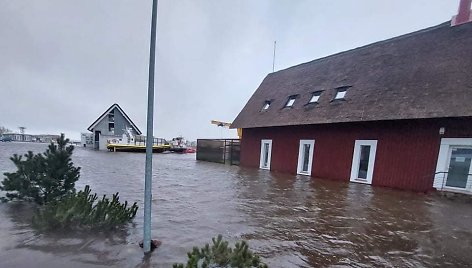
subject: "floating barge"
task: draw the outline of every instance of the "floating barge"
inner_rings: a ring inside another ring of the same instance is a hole
[[[122,144],[108,144],[107,147],[108,150],[114,152],[145,152],[146,150],[146,146],[144,145],[123,144]],[[153,153],[162,153],[171,149],[171,145],[167,145],[163,144],[165,145],[153,145]]]
[[[126,128],[121,138],[116,137],[107,140],[107,144],[106,148],[112,152],[146,152],[146,141],[145,137],[139,136],[134,136],[130,128]],[[160,138],[153,138],[152,143],[153,153],[162,153],[170,150],[172,146],[164,139]]]
[[[146,152],[146,138],[141,136],[134,136],[130,128],[126,128],[121,138],[116,137],[107,140],[107,144],[106,148],[112,152]],[[193,148],[187,148],[186,144],[186,140],[181,137],[177,137],[168,142],[164,139],[160,138],[153,138],[152,143],[153,143],[152,148],[153,153],[175,152],[176,153],[194,153],[197,151]]]

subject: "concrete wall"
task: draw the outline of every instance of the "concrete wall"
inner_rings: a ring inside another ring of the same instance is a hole
[[[112,139],[117,137],[113,135],[100,135],[99,146],[99,150],[108,150],[107,147],[108,143],[108,139]]]
[[[93,148],[94,140],[94,134],[92,133],[81,133],[81,147],[84,147]]]

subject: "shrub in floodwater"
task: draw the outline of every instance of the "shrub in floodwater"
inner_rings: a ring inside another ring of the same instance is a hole
[[[75,192],[75,182],[79,179],[80,173],[80,167],[74,167],[71,158],[74,147],[66,145],[70,140],[65,138],[63,133],[57,141],[57,145],[51,142],[45,153],[34,154],[30,151],[22,157],[15,154],[10,158],[17,168],[17,172],[3,174],[7,177],[1,183],[0,190],[7,191],[6,198],[1,199],[5,201],[16,199],[20,200],[33,201],[39,204],[43,204],[60,199],[62,197]]]
[[[218,235],[218,238],[212,238],[213,245],[209,247],[209,243],[200,249],[198,247],[194,247],[192,251],[187,253],[188,257],[187,265],[181,264],[174,264],[172,268],[191,268],[224,267],[230,267],[247,268],[251,267],[262,268],[267,268],[267,265],[262,262],[259,257],[250,250],[248,244],[244,241],[235,244],[234,248],[228,247],[228,242],[222,240],[222,235]]]
[[[33,225],[40,229],[110,229],[128,223],[135,217],[138,207],[136,203],[128,207],[127,200],[123,204],[119,202],[119,193],[113,194],[111,201],[104,195],[99,201],[96,193],[92,194],[89,186],[87,185],[84,190],[69,195],[63,198],[59,201],[52,201],[41,208],[36,214],[33,219]]]

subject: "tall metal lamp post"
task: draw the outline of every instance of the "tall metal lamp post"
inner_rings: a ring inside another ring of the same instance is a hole
[[[153,130],[154,90],[155,55],[156,32],[157,16],[157,8],[158,0],[153,0],[152,8],[151,31],[150,50],[149,69],[148,92],[147,122],[146,147],[145,179],[144,206],[144,231],[143,248],[145,254],[151,252],[151,212],[152,190],[152,164]]]

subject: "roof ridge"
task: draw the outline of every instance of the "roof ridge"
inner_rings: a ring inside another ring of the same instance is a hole
[[[451,28],[448,22],[441,24],[318,59],[267,75],[233,122],[232,128],[244,128],[350,122],[451,117],[472,117],[472,110],[468,109],[472,96],[468,94],[472,80],[467,71],[472,69],[472,22]],[[336,87],[351,84],[353,89],[349,90],[343,102],[332,102],[336,94]],[[301,94],[292,109],[283,108],[288,97],[294,94]],[[313,90],[326,89],[316,104],[309,104]],[[260,109],[266,99],[275,99],[271,108],[261,114]]]
[[[406,38],[410,37],[414,35],[439,29],[446,25],[450,25],[450,21],[447,21],[440,24],[423,29],[422,29],[405,34],[378,41],[357,47],[342,51],[309,61],[305,62],[282,69],[275,72],[270,73],[266,76],[270,76],[277,73],[289,70],[290,69],[300,67],[300,66],[320,61],[330,58],[333,58],[354,51],[366,49],[383,43],[386,43]]]
[[[112,109],[116,107],[130,124],[133,128],[134,127],[137,132],[138,135],[141,135],[142,132],[139,129],[129,117],[126,113],[120,106],[119,104],[115,103],[114,103],[91,124],[87,129],[87,130],[92,131],[92,128],[102,120]]]

